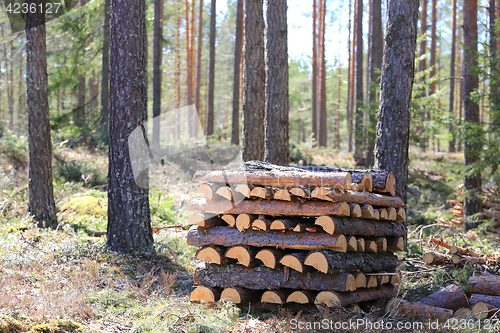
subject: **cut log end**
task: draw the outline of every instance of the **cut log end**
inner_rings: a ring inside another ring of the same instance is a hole
[[[203,183],[198,186],[196,190],[199,193],[204,195],[208,200],[212,200],[214,197],[214,189],[212,185],[207,183]]]
[[[220,299],[223,300],[229,300],[236,304],[240,304],[244,302],[248,296],[247,297],[248,291],[242,288],[227,288],[222,291]]]
[[[304,189],[300,187],[294,187],[290,189],[290,193],[297,197],[303,198],[305,199],[309,199],[310,197],[310,192],[309,192]]]
[[[396,183],[394,175],[391,173],[389,173],[386,179],[386,192],[390,193],[392,197],[396,195]]]
[[[390,208],[387,208],[388,212],[388,220],[391,221],[396,221],[397,219],[397,212],[396,208],[392,207],[388,207]]]
[[[280,261],[281,264],[295,270],[299,272],[304,272],[304,267],[302,263],[299,258],[295,255],[291,254],[283,256],[283,257]]]
[[[396,221],[401,222],[405,222],[406,220],[406,210],[403,208],[399,208],[397,212],[397,217]]]
[[[252,224],[252,229],[256,230],[269,231],[272,223],[272,221],[262,217],[257,218]]]
[[[304,262],[305,265],[313,267],[317,270],[323,273],[328,273],[329,265],[328,260],[324,254],[320,252],[314,252],[309,254],[306,258]]]
[[[320,200],[328,201],[332,202],[333,200],[333,199],[326,195],[330,192],[330,189],[322,187],[317,187],[312,191],[311,196],[312,198]]]
[[[335,224],[333,220],[328,216],[319,216],[315,221],[315,225],[318,225],[322,227],[324,231],[330,234],[336,233],[335,232]]]
[[[358,237],[360,238],[356,238],[357,244],[357,251],[360,252],[365,252],[365,248],[366,244],[364,238]]]
[[[328,291],[322,291],[316,296],[315,300],[315,304],[319,305],[322,304],[326,305],[328,307],[338,308],[341,307],[341,302],[339,298],[334,292]]]
[[[348,274],[346,278],[345,289],[347,291],[354,291],[358,288],[357,284],[357,280],[352,274]]]
[[[366,288],[376,288],[378,285],[377,277],[375,276],[367,276],[367,284]]]
[[[375,241],[369,240],[365,240],[365,252],[376,253],[377,253],[378,249],[377,244]]]
[[[361,213],[361,217],[369,219],[374,219],[375,216],[373,207],[370,205],[362,205],[361,207],[360,205]]]
[[[235,192],[239,193],[245,197],[247,198],[251,198],[250,197],[251,188],[246,184],[240,184],[236,186],[235,191]]]
[[[382,209],[378,209],[379,213],[379,219],[382,220],[389,220],[389,217],[387,209],[383,208]]]
[[[360,206],[360,205],[354,203],[350,203],[352,204],[349,204],[350,210],[350,216],[353,217],[357,218],[362,216],[362,210]]]
[[[336,215],[343,216],[350,216],[350,208],[348,204],[344,202],[343,201],[340,205],[340,207],[338,209],[338,214]]]
[[[489,315],[490,309],[487,304],[483,302],[479,302],[472,307],[472,314],[475,318],[479,320],[487,318]]]
[[[404,251],[404,237],[388,237],[387,240],[387,250],[393,252],[399,252]]]
[[[221,265],[223,260],[223,256],[219,250],[211,246],[209,246],[203,248],[199,250],[198,251],[196,255],[196,259],[202,260],[208,262],[216,264]]]
[[[217,188],[216,194],[228,200],[233,200],[233,194],[230,188],[228,187],[222,187],[218,189]]]
[[[236,259],[241,264],[247,267],[249,266],[253,258],[248,248],[247,248],[243,246],[234,246],[227,250],[225,256],[228,258]]]
[[[274,195],[274,198],[275,200],[290,201],[292,200],[292,197],[289,192],[285,189],[281,189],[277,191],[276,191]]]
[[[279,253],[276,249],[276,251],[269,249],[264,249],[260,251],[256,254],[255,258],[260,260],[267,267],[274,269],[276,268],[280,258],[279,255],[278,257]]]
[[[306,291],[302,291],[298,290],[299,291],[295,291],[288,296],[286,302],[289,303],[309,304],[314,302],[314,294],[310,292]]]
[[[267,291],[265,292],[264,292],[261,298],[261,302],[264,303],[279,304],[281,305],[286,303],[287,296],[285,291]]]
[[[219,300],[220,296],[220,292],[216,288],[212,288],[201,286],[199,286],[191,293],[190,298],[191,301],[194,301],[206,303],[213,303]]]
[[[374,219],[376,220],[380,220],[380,212],[378,210],[374,210]]]
[[[357,240],[357,238],[353,236],[348,236],[347,238],[346,236],[347,246],[347,251],[358,251]]]
[[[236,223],[236,221],[237,215],[229,214],[225,214],[221,216],[222,220],[223,220],[231,227],[235,227]]]
[[[373,191],[373,178],[371,174],[369,173],[365,173],[359,184],[363,186],[364,190],[371,192]]]
[[[257,218],[257,216],[250,214],[240,214],[236,219],[236,224],[235,222],[236,227],[239,231],[243,231],[248,229],[251,227],[253,220],[254,222]]]
[[[362,273],[358,273],[355,278],[356,288],[366,288],[367,286],[367,281],[366,276]]]

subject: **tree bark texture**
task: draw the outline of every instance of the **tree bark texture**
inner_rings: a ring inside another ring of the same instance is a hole
[[[144,185],[148,186],[149,177],[147,169],[135,181],[131,166],[128,143],[129,134],[147,120],[147,94],[146,47],[145,0],[113,0],[111,11],[111,18],[110,31],[111,35],[110,56],[110,103],[108,197],[108,209],[107,244],[113,251],[126,252],[154,252],[152,229],[150,224],[149,191]],[[142,151],[147,155],[147,148],[144,144]],[[143,184],[141,188],[137,183]]]
[[[467,292],[470,294],[484,294],[496,296],[500,296],[500,276],[474,276],[468,279]]]
[[[436,292],[418,301],[418,303],[425,304],[430,306],[448,309],[455,311],[461,308],[469,308],[469,306],[467,298],[461,287],[458,284],[454,283],[442,288]]]
[[[465,0],[463,5],[464,19],[463,30],[464,28],[464,59],[463,63],[464,83],[464,112],[465,132],[470,131],[472,126],[479,125],[480,121],[479,106],[477,102],[473,100],[472,95],[474,91],[478,89],[479,80],[476,71],[478,65],[477,56],[477,42],[478,38],[477,21],[477,2],[472,0]],[[482,201],[478,196],[481,192],[481,173],[477,172],[473,175],[465,178],[464,183],[466,191],[466,195],[464,201],[464,218],[465,216],[464,229],[466,231],[477,226],[477,223],[470,221],[471,216],[482,211]],[[483,148],[476,143],[479,133],[475,133],[474,138],[466,139],[464,143],[464,166],[470,166],[479,161],[479,151]],[[472,131],[478,132],[477,128]]]
[[[244,16],[245,20],[244,24],[245,30],[244,57],[244,85],[243,108],[243,136],[242,141],[243,161],[258,160],[264,160],[265,146],[265,112],[266,104],[265,100],[266,86],[264,29],[263,6],[262,0],[245,0]]]
[[[450,67],[450,82],[449,101],[448,112],[450,120],[449,121],[448,131],[451,136],[451,140],[449,141],[448,150],[450,152],[456,152],[455,127],[456,125],[454,121],[455,115],[454,105],[455,95],[455,84],[456,70],[455,66],[456,50],[456,16],[457,0],[452,0],[452,37],[451,44]]]
[[[34,217],[36,221],[55,228],[57,221],[53,191],[52,168],[52,151],[49,116],[46,35],[45,16],[41,14],[33,14],[29,13],[25,15],[26,37],[26,51],[27,55],[26,68],[26,75],[28,123],[29,167],[28,200],[28,213]],[[39,5],[44,4],[45,0],[31,0],[26,3]]]
[[[363,109],[364,105],[363,100],[363,34],[362,26],[363,14],[363,0],[356,0],[357,2],[356,34],[356,55],[355,53],[356,61],[356,96],[355,119],[355,128],[354,132],[355,136],[354,156],[362,156],[364,152],[363,132],[364,128],[363,124],[364,122]]]
[[[159,117],[161,113],[161,92],[162,74],[161,70],[162,58],[162,42],[163,20],[163,0],[154,0],[154,20],[153,57],[153,120],[154,118],[153,127],[153,142],[159,145],[160,139],[160,119]]]
[[[240,70],[241,56],[243,44],[243,0],[237,0],[237,4],[235,40],[235,48],[233,68],[233,90],[232,113],[231,142],[232,144],[239,145],[239,111],[240,95]]]
[[[407,196],[409,129],[411,101],[414,72],[415,52],[417,32],[417,24],[419,1],[415,0],[402,2],[394,0],[389,0],[387,9],[388,13],[381,83],[381,97],[378,115],[377,136],[375,154],[375,168],[391,171],[394,175],[396,180],[396,195],[406,202]]]
[[[377,72],[382,69],[383,49],[383,37],[381,13],[381,0],[371,0],[370,11],[371,23],[370,38],[371,42],[368,63],[369,76],[370,80],[368,83],[369,85],[369,97],[368,101],[370,105],[377,101],[377,87],[380,83],[380,74]],[[370,107],[369,110],[368,120],[369,125],[366,131],[367,135],[367,139],[366,166],[371,167],[374,161],[374,151],[376,132],[376,114]]]
[[[312,250],[329,249],[333,251],[337,251],[346,252],[346,240],[344,236],[340,235],[331,235],[324,233],[314,233],[306,232],[302,233],[275,231],[264,232],[256,231],[247,231],[243,233],[234,228],[228,227],[216,226],[206,229],[191,227],[187,235],[187,244],[191,246],[201,247],[207,245],[219,245],[229,247],[236,245],[246,245],[258,247],[262,247],[266,246],[285,249]]]
[[[241,265],[233,264],[223,266],[207,264],[203,267],[196,269],[194,277],[194,283],[211,287],[239,287],[257,290],[266,290],[284,288],[292,289],[315,290],[325,290],[346,291],[346,283],[352,275],[348,273],[337,275],[329,275],[314,271],[303,274],[293,270],[289,270],[288,276],[284,269],[273,269],[263,266],[259,266],[252,268],[247,268]]]
[[[289,161],[289,117],[288,66],[288,52],[287,45],[288,41],[287,24],[287,0],[267,0],[267,5],[266,16],[267,14],[266,57],[267,72],[266,79],[266,112],[265,161],[280,165],[288,165]]]
[[[344,307],[348,305],[374,300],[379,300],[396,296],[398,291],[398,287],[392,284],[388,284],[375,288],[365,288],[350,292],[323,291],[318,294],[314,303],[319,304],[323,303],[330,307]]]
[[[216,0],[211,0],[210,19],[210,28],[209,51],[209,62],[208,85],[208,100],[207,105],[206,128],[206,136],[214,135],[214,98],[215,76],[215,49],[216,27]]]

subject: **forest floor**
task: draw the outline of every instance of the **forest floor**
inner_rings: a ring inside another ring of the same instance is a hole
[[[337,321],[353,318],[401,320],[375,310],[370,313],[354,314],[347,310],[320,309],[319,313],[261,312],[250,309],[240,309],[228,302],[219,302],[214,307],[189,302],[189,295],[193,287],[193,273],[198,262],[192,259],[196,249],[187,245],[185,239],[186,230],[179,228],[163,229],[154,234],[156,255],[142,255],[134,256],[112,253],[105,248],[105,237],[90,237],[86,231],[106,231],[107,196],[105,191],[107,160],[105,151],[85,147],[67,148],[64,143],[54,144],[54,189],[60,227],[56,230],[39,229],[26,215],[27,181],[25,139],[6,135],[0,142],[0,332],[272,332],[312,332],[312,329],[294,329],[292,319],[304,322],[318,322],[325,319]],[[469,276],[476,270],[486,270],[481,266],[467,266],[462,269],[429,267],[421,259],[422,254],[433,249],[425,242],[429,236],[442,237],[454,244],[466,246],[482,253],[491,253],[499,248],[498,232],[493,225],[486,223],[476,230],[466,233],[441,221],[450,218],[448,199],[456,199],[457,187],[461,182],[460,167],[463,157],[459,154],[424,152],[412,147],[409,183],[408,216],[409,234],[407,251],[397,254],[403,262],[401,269],[403,276],[401,296],[409,300],[416,300],[435,291],[441,286],[457,281],[464,289]],[[153,226],[185,226],[188,204],[193,195],[194,184],[190,181],[190,172],[181,172],[182,168],[172,165],[167,169],[151,173],[162,186],[149,192]],[[328,149],[309,149],[302,147],[297,160],[308,158],[313,164],[349,167],[354,165],[351,155]],[[436,331],[451,332],[456,330],[442,328]]]

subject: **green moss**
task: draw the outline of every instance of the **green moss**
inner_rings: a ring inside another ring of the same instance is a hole
[[[56,320],[48,323],[37,325],[32,328],[31,332],[36,333],[64,333],[83,332],[85,327],[77,323],[71,321],[61,320]]]
[[[66,211],[70,213],[79,214],[90,215],[95,217],[99,217],[107,215],[107,202],[104,200],[94,197],[95,196],[86,195],[86,196],[73,197],[70,201],[61,207],[61,211]]]

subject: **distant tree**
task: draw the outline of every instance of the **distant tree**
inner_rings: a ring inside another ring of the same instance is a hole
[[[455,152],[456,148],[455,147],[455,125],[453,121],[455,117],[454,108],[455,92],[456,62],[455,60],[456,56],[456,16],[457,0],[452,0],[452,37],[451,44],[450,67],[450,81],[449,102],[448,111],[450,120],[448,130],[451,137],[448,148],[449,152]]]
[[[497,34],[496,29],[495,31],[496,22],[500,8],[497,7],[499,3],[498,0],[489,0],[489,21],[490,43],[490,58],[492,59],[491,74],[492,77],[498,77],[498,64],[497,55],[498,49],[497,45],[498,41]],[[492,129],[495,130],[500,127],[500,115],[498,114],[500,105],[500,99],[498,86],[494,84],[491,84],[490,87],[491,102],[490,121]]]
[[[354,82],[354,51],[354,41],[351,37],[351,15],[352,0],[349,0],[349,8],[348,31],[348,92],[347,101],[346,120],[348,133],[347,134],[348,151],[352,153],[352,112],[353,104]],[[355,36],[355,31],[352,35]]]
[[[27,56],[26,67],[26,76],[28,124],[29,164],[28,205],[28,213],[34,217],[36,221],[51,227],[55,227],[57,222],[53,190],[52,167],[52,149],[50,129],[47,72],[47,58],[46,37],[45,14],[27,13],[25,17],[26,35],[26,52]],[[42,0],[27,0],[28,5],[34,4],[38,6],[46,2]]]
[[[420,43],[419,52],[419,58],[421,59],[418,65],[418,70],[420,73],[424,72],[427,68],[427,38],[423,38]],[[428,0],[421,0],[420,23],[420,35],[427,35],[427,8]],[[424,135],[421,139],[421,148],[424,149],[427,147],[427,139]],[[424,131],[423,127],[417,127],[417,135],[423,135]],[[427,81],[427,75],[422,75],[421,79],[421,83],[425,84]],[[421,92],[420,97],[426,97],[426,89],[428,88],[424,87]],[[424,112],[423,118],[427,118],[427,109],[424,105]]]
[[[287,0],[267,0],[267,4],[266,17],[267,15],[266,56],[267,71],[266,80],[266,125],[265,148],[265,161],[280,165],[288,165],[289,161],[289,115],[288,66],[288,51],[287,44],[288,40],[287,25]]]
[[[318,112],[318,130],[319,134],[318,143],[320,147],[326,147],[327,143],[327,121],[326,98],[326,65],[325,52],[326,12],[326,0],[320,0],[319,3],[318,47],[319,51],[318,58],[318,81],[319,99],[317,108]]]
[[[154,0],[154,24],[153,31],[154,29],[153,46],[153,117],[155,120],[153,124],[153,140],[156,144],[160,142],[160,119],[159,117],[161,113],[161,95],[162,75],[161,68],[163,51],[162,50],[163,13],[163,0]]]
[[[198,30],[198,36],[197,53],[196,76],[195,99],[195,103],[197,111],[200,115],[200,119],[202,114],[201,111],[200,99],[201,79],[201,60],[202,56],[203,36],[203,0],[199,0],[199,7]]]
[[[145,13],[146,7],[145,0],[114,0],[111,8],[110,41],[110,93],[109,147],[108,200],[108,211],[107,244],[113,251],[126,252],[154,252],[152,230],[150,222],[149,193],[148,189],[139,187],[135,180],[132,170],[128,147],[128,137],[132,131],[143,124],[147,119],[147,113],[146,28]],[[146,169],[140,177],[141,183],[148,184],[148,172]]]
[[[240,95],[239,97],[240,89],[240,65],[243,42],[243,0],[237,0],[236,28],[235,33],[235,48],[233,70],[233,90],[232,113],[231,142],[232,144],[239,145],[239,119],[240,121],[239,111]]]
[[[313,9],[312,13],[313,21],[313,28],[312,36],[313,40],[312,51],[312,97],[311,101],[312,123],[312,132],[314,140],[319,140],[318,129],[318,105],[317,101],[318,95],[318,54],[317,21],[318,11],[317,0],[313,0]]]
[[[243,134],[242,141],[243,161],[258,160],[264,160],[265,145],[265,110],[266,104],[265,100],[266,88],[265,55],[264,32],[263,5],[262,0],[245,0],[244,17],[245,36],[244,51],[244,85],[243,108]]]
[[[14,77],[13,73],[14,65],[14,53],[13,42],[12,40],[10,44],[9,65],[9,73],[10,73],[8,81],[9,86],[8,87],[8,96],[9,118],[9,129],[12,130],[14,129],[14,99],[13,95],[14,87]]]
[[[477,2],[474,0],[464,0],[463,10],[464,16],[464,22],[463,26],[464,34],[464,67],[463,71],[464,81],[464,121],[465,129],[464,152],[464,163],[466,167],[471,166],[479,161],[479,150],[482,148],[478,145],[479,139],[479,131],[477,127],[480,123],[479,106],[477,102],[473,99],[472,95],[478,88],[479,81],[477,72],[475,68],[478,66],[477,55],[477,42],[478,38],[477,21]],[[465,177],[464,183],[466,191],[466,195],[464,201],[464,230],[468,230],[478,225],[471,221],[471,217],[475,214],[482,212],[482,199],[477,196],[481,194],[481,173],[476,170],[472,175]]]
[[[368,95],[368,101],[370,105],[369,112],[369,119],[367,131],[367,139],[366,166],[372,166],[374,161],[374,149],[376,133],[376,113],[372,111],[371,107],[377,100],[377,86],[380,82],[380,76],[379,72],[382,66],[383,50],[383,36],[381,14],[381,0],[372,0],[370,8],[370,29],[369,34],[371,42],[370,43],[370,49],[368,61],[369,81],[370,81]]]
[[[378,114],[377,134],[375,152],[375,168],[393,171],[396,181],[396,195],[406,202],[407,196],[409,131],[411,98],[414,75],[415,52],[416,44],[419,1],[415,0],[405,1],[389,0],[387,6],[387,17],[384,52],[382,70],[380,104]]]
[[[355,119],[355,140],[354,155],[358,157],[363,155],[364,151],[363,132],[363,124],[364,120],[363,113],[363,89],[364,91],[363,82],[363,30],[362,26],[363,22],[363,0],[357,0],[356,29],[356,51],[355,55],[356,59],[356,96]]]
[[[111,0],[104,0],[104,22],[103,29],[102,68],[101,91],[101,115],[100,122],[102,131],[108,131],[109,105],[109,58],[110,36],[110,8]]]
[[[216,0],[211,0],[210,21],[210,29],[209,52],[209,62],[208,85],[208,100],[207,105],[206,128],[206,135],[209,136],[214,134],[214,97],[215,75],[215,49],[216,27]]]

